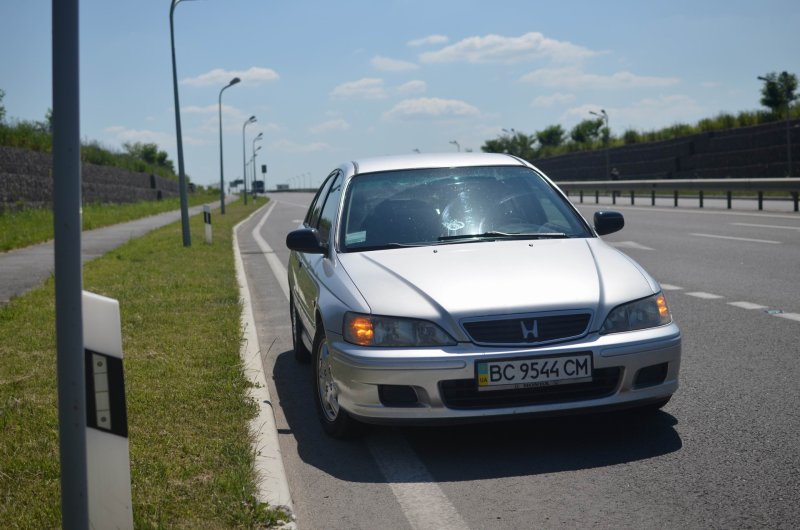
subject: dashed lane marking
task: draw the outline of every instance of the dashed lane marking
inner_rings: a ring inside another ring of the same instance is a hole
[[[645,246],[633,241],[620,241],[618,242],[611,242],[610,245],[617,248],[649,250],[651,251],[655,249]]]
[[[682,290],[685,288],[674,285],[661,283],[662,284],[660,284],[663,290],[672,291],[677,291]]]
[[[794,313],[779,313],[772,316],[800,322],[800,314]]]
[[[749,238],[745,238],[730,236],[726,236],[710,234],[698,233],[690,233],[689,235],[700,237],[729,240],[748,242],[762,243],[769,244],[783,244],[779,241],[758,239]]]
[[[736,302],[729,302],[728,305],[748,310],[760,310],[767,309],[767,306],[750,302],[744,301],[738,301]]]
[[[686,294],[690,296],[702,299],[709,299],[707,300],[715,299],[719,299],[724,298],[723,296],[710,293],[702,292],[687,292]]]

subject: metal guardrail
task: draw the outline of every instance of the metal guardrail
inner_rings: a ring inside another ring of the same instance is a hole
[[[617,197],[621,197],[622,192],[629,191],[631,204],[634,204],[637,191],[650,191],[651,205],[655,205],[657,193],[672,192],[676,208],[682,191],[697,190],[699,194],[691,196],[699,199],[700,208],[704,207],[704,191],[724,191],[727,202],[727,208],[732,209],[733,191],[755,191],[759,210],[763,210],[764,191],[785,191],[793,203],[794,212],[798,212],[800,183],[800,178],[765,178],[763,179],[680,179],[646,180],[590,181],[555,182],[565,193],[578,192],[581,204],[584,202],[584,192],[594,192],[595,202],[599,203],[600,192],[611,192],[612,200],[615,205]]]

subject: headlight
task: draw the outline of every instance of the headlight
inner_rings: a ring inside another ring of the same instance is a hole
[[[600,334],[616,333],[649,328],[669,324],[672,320],[665,298],[661,292],[656,295],[619,306],[612,310],[609,314],[600,330]]]
[[[448,334],[435,324],[422,320],[366,315],[347,312],[344,318],[344,337],[347,342],[364,346],[387,347],[420,347],[452,345],[457,344]]]

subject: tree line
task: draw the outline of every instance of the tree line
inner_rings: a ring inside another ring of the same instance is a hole
[[[794,104],[798,98],[798,79],[796,75],[784,71],[779,73],[772,72],[758,78],[763,82],[760,103],[767,109],[756,111],[744,111],[737,114],[723,113],[711,118],[705,118],[693,125],[680,123],[654,131],[645,132],[629,129],[617,136],[612,134],[603,115],[597,114],[597,118],[582,120],[568,131],[560,125],[551,125],[530,135],[520,131],[504,129],[500,136],[486,141],[480,149],[484,152],[506,153],[531,161],[541,158],[574,152],[648,142],[667,140],[698,133],[762,124],[783,119],[800,118],[800,107]]]

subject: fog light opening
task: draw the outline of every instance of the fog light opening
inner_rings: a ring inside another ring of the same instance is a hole
[[[378,391],[380,401],[384,406],[395,407],[410,407],[417,406],[419,402],[417,394],[413,387],[405,385],[379,385]]]
[[[639,370],[634,380],[634,388],[636,389],[659,385],[665,381],[668,369],[668,363],[663,363],[646,367]]]

